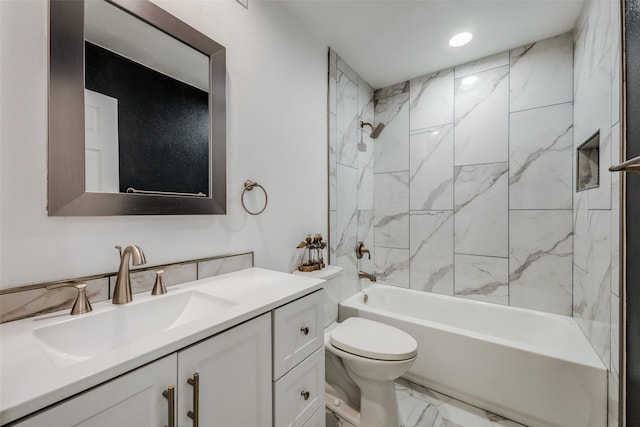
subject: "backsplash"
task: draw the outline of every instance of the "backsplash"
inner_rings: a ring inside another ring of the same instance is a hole
[[[156,270],[164,269],[163,278],[166,287],[244,269],[254,267],[254,256],[253,252],[246,253],[217,256],[137,269],[132,269],[130,274],[133,293],[149,292],[153,287],[155,279]],[[72,288],[62,288],[49,291],[43,288],[47,283],[29,286],[27,291],[20,288],[7,289],[0,296],[0,324],[11,321],[70,308],[76,298],[76,290]],[[87,293],[91,304],[110,299],[115,286],[116,272],[94,275],[88,280],[84,278],[72,278],[67,281],[81,281],[87,283]]]

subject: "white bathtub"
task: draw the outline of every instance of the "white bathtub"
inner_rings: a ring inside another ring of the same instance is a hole
[[[607,423],[607,371],[573,319],[569,317],[451,297],[377,284],[373,284],[365,290],[342,302],[339,308],[340,319],[356,316],[380,321],[399,328],[414,336],[418,343],[418,358],[405,377],[409,380],[455,398],[530,426],[587,427],[605,427]],[[367,303],[362,302],[364,293],[368,296]]]

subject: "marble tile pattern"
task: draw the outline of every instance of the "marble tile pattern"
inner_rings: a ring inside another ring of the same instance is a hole
[[[32,290],[7,293],[0,296],[0,323],[6,322],[71,308],[78,292],[72,288],[55,289],[50,291],[41,288]],[[253,267],[253,253],[244,253],[242,254],[221,256],[211,259],[205,259],[199,262],[195,260],[166,265],[159,267],[165,270],[163,277],[166,286],[192,281],[197,279]],[[115,274],[101,278],[87,281],[87,291],[90,302],[95,303],[110,299],[115,285]],[[155,283],[155,269],[151,268],[143,270],[131,272],[132,293],[149,292]],[[79,281],[72,277],[69,281]]]
[[[572,269],[573,227],[571,210],[515,210],[510,212],[509,222],[510,238],[509,279],[510,305],[519,307],[545,311],[572,316]]]
[[[611,174],[607,169],[612,164],[611,127],[616,122],[612,122],[612,112],[619,109],[613,106],[612,85],[613,80],[612,73],[611,46],[612,26],[619,28],[618,18],[612,22],[610,2],[600,1],[589,1],[578,20],[575,31],[574,78],[574,149],[579,146],[598,130],[600,133],[599,168],[600,186],[588,191],[588,209],[611,209]]]
[[[573,70],[573,34],[569,32],[562,35],[549,38],[511,50],[510,55],[510,105],[511,111],[519,111],[527,109],[569,102],[573,100],[572,76]]]
[[[454,80],[454,74],[453,69],[449,69],[424,76],[410,81],[410,131],[429,128],[453,123],[454,107],[454,98],[453,94]]]
[[[372,87],[365,81],[334,51],[330,49],[329,56],[329,88],[335,87],[335,96],[329,93],[329,235],[328,262],[343,268],[343,272],[331,285],[327,292],[325,311],[326,319],[335,319],[338,302],[354,294],[358,288],[358,261],[355,255],[356,241],[365,241],[373,256],[375,252],[373,226],[374,192],[374,155],[376,144],[369,136],[370,128],[365,128],[363,133],[359,125],[359,121],[374,122],[374,92]],[[359,266],[372,273],[374,268],[373,260],[368,260]],[[331,114],[333,98],[336,104],[335,108],[336,114]],[[334,66],[331,59],[335,55],[335,73],[332,72]]]
[[[505,51],[497,54],[474,61],[460,65],[455,67],[455,79],[460,78],[507,65],[509,65],[509,52]]]
[[[382,140],[375,140],[374,171],[374,240],[376,250],[383,249],[376,257],[376,272],[383,277],[396,277],[395,283],[427,291],[473,297],[505,304],[510,303],[512,284],[515,290],[514,303],[546,311],[568,313],[571,309],[572,275],[566,272],[571,265],[571,236],[557,248],[546,245],[561,236],[558,230],[539,236],[512,227],[523,227],[518,219],[527,217],[529,211],[539,212],[548,211],[563,218],[560,229],[570,232],[573,191],[573,146],[572,33],[558,36],[375,91],[375,120],[387,123]],[[400,177],[407,169],[409,173],[409,226],[407,222],[404,181]],[[533,284],[537,273],[550,276],[550,283]],[[479,276],[465,273],[474,265],[486,268]],[[406,249],[409,249],[409,273],[406,272]],[[549,84],[554,98],[540,84]],[[477,256],[475,265],[465,256]],[[510,246],[511,233],[516,238]],[[516,264],[509,270],[509,260]],[[555,267],[538,269],[551,264]],[[408,153],[405,142],[408,134]]]
[[[366,126],[363,129],[358,126],[357,162],[358,176],[358,188],[357,201],[358,209],[363,210],[373,210],[374,186],[374,163],[375,141],[369,137],[370,132],[370,128]],[[359,121],[363,121],[366,123],[375,123],[373,95],[374,91],[368,83],[360,78],[358,82],[358,101]]]
[[[616,427],[622,422],[618,418],[619,359],[620,305],[619,289],[621,281],[619,260],[620,252],[619,230],[620,226],[620,174],[609,173],[607,168],[620,160],[620,35],[620,5],[614,1],[587,1],[577,21],[574,33],[574,150],[596,131],[600,131],[599,170],[600,181],[598,187],[575,193],[573,205],[574,219],[574,273],[573,316],[606,366],[610,368],[608,378],[609,388],[608,423],[609,427]]]
[[[375,242],[376,246],[402,249],[409,249],[409,172],[396,172],[392,173],[383,173],[375,174],[374,222],[375,224]]]
[[[402,379],[398,379],[395,383],[401,421],[401,425],[405,427],[527,427],[518,423],[444,395],[437,392]],[[326,427],[332,427],[329,423]]]
[[[396,396],[398,403],[401,427],[526,427],[526,426],[452,398],[427,388],[403,379],[399,379],[395,381]],[[339,421],[329,412],[326,417],[326,427],[340,427]]]
[[[410,210],[453,210],[453,158],[454,144],[453,125],[448,125],[412,132],[410,136]]]
[[[337,195],[337,215],[336,219],[337,233],[336,252],[337,256],[342,256],[347,255],[353,252],[356,244],[357,236],[357,169],[338,164],[337,181],[340,187],[340,191]]]
[[[410,228],[412,232],[410,238],[410,287],[414,289],[448,295],[454,295],[454,259],[453,236],[453,211],[412,211],[410,215]]]
[[[409,171],[409,93],[404,93],[384,98],[375,101],[375,121],[384,123],[385,127],[376,140],[375,145],[375,164],[374,169],[375,173]]]
[[[336,113],[336,98],[337,90],[336,86],[337,82],[337,53],[330,48],[328,53],[329,69],[328,96],[328,112],[335,115]]]
[[[197,280],[198,276],[198,268],[196,263],[185,264],[158,268],[164,271],[162,275],[165,286],[169,286],[187,282]],[[156,272],[155,268],[150,270],[136,271],[132,270],[130,273],[130,281],[133,294],[144,292],[150,292],[155,284]],[[113,297],[116,281],[116,276],[110,276],[110,298]]]
[[[619,158],[619,67],[619,7],[612,2],[587,1],[573,33],[564,34],[462,65],[436,73],[375,91],[375,119],[388,125],[374,145],[374,210],[360,208],[358,232],[370,236],[369,220],[373,217],[374,268],[380,279],[394,285],[565,314],[572,314],[606,365],[611,368],[609,378],[610,426],[617,425],[618,349],[619,276],[617,231],[619,227],[619,180],[605,169]],[[599,188],[575,193],[575,149],[598,129],[601,135],[600,175],[602,179]],[[420,131],[451,125],[448,97],[453,96],[453,158],[436,143],[437,137]],[[461,421],[431,415],[431,409],[417,414],[407,425],[466,425]],[[390,191],[389,179],[407,173],[408,191],[399,185]],[[453,88],[445,94],[449,78],[453,77]],[[352,260],[353,273],[357,274],[357,264]],[[365,170],[358,159],[358,172]],[[485,425],[475,420],[467,425]]]
[[[75,288],[64,288],[49,290],[43,288],[0,295],[0,323],[12,321],[47,313],[63,310],[70,310],[76,298],[77,292]],[[87,294],[91,303],[95,303],[109,299],[109,278],[102,278],[94,280],[87,281]]]
[[[377,279],[389,285],[402,287],[406,288],[410,288],[410,253],[409,249],[399,249],[376,246],[375,251],[375,274]]]
[[[338,68],[337,76],[336,111],[336,117],[337,163],[355,168],[357,164],[358,122],[358,88],[357,83],[352,80],[343,72]]]
[[[358,226],[357,233],[359,242],[363,242],[365,246],[370,252],[370,257],[365,254],[363,258],[359,260],[359,269],[364,272],[373,273],[375,270],[375,256],[374,225],[374,210],[358,210]]]
[[[571,167],[573,151],[573,110],[571,102],[557,105],[510,113],[509,195],[510,209],[571,209],[574,181]]]
[[[455,79],[455,165],[467,165],[508,161],[509,113],[509,67],[505,66]]]
[[[374,100],[377,101],[381,99],[409,92],[410,88],[410,82],[408,81],[397,83],[397,84],[376,90],[374,94]]]
[[[253,267],[254,263],[253,253],[247,253],[238,255],[218,258],[210,260],[198,262],[197,265],[198,279],[209,277],[232,272],[248,268]]]
[[[504,257],[508,257],[508,162],[456,167],[455,172],[455,249],[455,253]]]
[[[505,305],[509,304],[508,258],[455,254],[455,296]]]
[[[374,91],[375,119],[388,125],[374,145],[374,212],[363,215],[366,222],[373,217],[375,270],[381,279],[394,285],[565,314],[572,314],[609,370],[609,426],[618,426],[617,414],[619,306],[619,176],[608,173],[607,168],[620,159],[620,8],[617,2],[588,0],[573,31],[465,64],[435,73]],[[598,173],[601,179],[598,188],[575,192],[576,148],[598,129],[601,136]],[[438,136],[421,131],[452,126],[453,157],[442,148],[446,133]],[[408,173],[408,202],[402,185],[391,191],[389,180]],[[450,419],[423,423],[427,413],[421,413],[414,425],[466,425]],[[358,161],[359,174],[366,168]],[[343,191],[339,184],[330,191]]]
[[[576,259],[574,266],[573,316],[606,366],[610,366],[610,341],[611,319],[610,313],[611,287],[611,246],[610,242],[611,230],[611,211],[605,210],[587,210],[578,214],[585,219],[575,223],[576,246],[583,245],[587,250],[579,254],[586,257],[580,265]]]

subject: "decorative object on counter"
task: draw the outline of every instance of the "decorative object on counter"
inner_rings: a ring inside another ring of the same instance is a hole
[[[86,283],[66,282],[68,283],[60,283],[48,285],[46,287],[47,290],[51,290],[63,287],[75,287],[77,290],[77,296],[71,310],[71,315],[75,315],[87,313],[92,311],[92,308],[86,293]]]
[[[246,180],[243,185],[244,185],[244,189],[241,195],[241,202],[242,206],[246,212],[252,215],[258,215],[262,213],[266,209],[268,202],[268,196],[266,191],[263,186],[251,180]],[[247,191],[253,191],[254,187],[258,187],[264,192],[265,200],[263,208],[257,212],[253,212],[248,209],[245,204],[244,198]]]
[[[162,275],[164,272],[163,268],[158,270],[156,270],[156,277],[155,281],[154,286],[151,293],[153,295],[159,295],[166,294],[167,290],[163,281]]]
[[[305,272],[320,270],[326,267],[323,258],[323,251],[327,246],[320,234],[313,235],[308,234],[304,242],[303,240],[296,248],[305,248],[305,253],[302,258],[302,264],[298,266],[298,270]]]

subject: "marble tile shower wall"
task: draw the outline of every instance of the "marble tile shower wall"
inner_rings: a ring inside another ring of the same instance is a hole
[[[375,256],[373,235],[374,203],[374,142],[368,135],[368,128],[363,132],[359,125],[360,120],[372,123],[374,119],[373,96],[374,90],[331,49],[329,55],[329,97],[328,101],[329,121],[329,243],[331,264],[343,267],[343,272],[334,285],[325,288],[326,296],[337,306],[338,302],[356,293],[358,281],[357,275],[358,269],[373,273],[373,260]],[[372,259],[356,260],[355,248],[358,241],[363,241],[371,251]]]
[[[567,33],[453,68],[444,70],[375,92],[375,120],[385,123],[386,127],[375,143],[373,232],[375,245],[375,273],[385,282],[398,286],[568,315],[572,315],[572,227],[573,65],[573,33]]]
[[[574,150],[598,130],[600,135],[599,187],[575,193],[573,201],[574,252],[573,273],[573,316],[609,370],[609,426],[618,426],[619,376],[619,347],[620,265],[619,261],[620,175],[608,173],[607,168],[620,160],[620,2],[591,0],[586,2],[575,28],[574,73]]]

